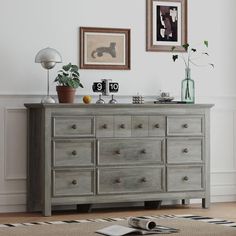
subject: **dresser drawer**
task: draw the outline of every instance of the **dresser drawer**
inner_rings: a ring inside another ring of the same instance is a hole
[[[133,116],[132,119],[132,136],[135,137],[139,137],[148,136],[148,116]]]
[[[187,135],[191,136],[198,135],[203,135],[204,125],[202,116],[168,116],[167,119],[167,135],[172,136],[182,136]]]
[[[153,192],[164,192],[164,168],[160,167],[136,167],[134,168],[116,168],[112,169],[100,168],[98,171],[98,194],[111,194],[144,192],[142,193]]]
[[[95,147],[95,140],[91,139],[83,139],[81,140],[57,140],[53,142],[53,161],[54,167],[79,166],[90,166],[94,165]]]
[[[204,179],[203,166],[176,166],[174,167],[167,167],[167,191],[171,192],[172,191],[190,191],[203,190],[204,186],[203,185]]]
[[[56,116],[58,117],[53,117],[53,136],[56,137],[70,137],[89,136],[94,136],[94,119],[93,117],[69,116]]]
[[[97,116],[96,119],[96,136],[99,137],[113,137],[114,135],[114,127],[113,129],[114,123],[114,117],[112,116]]]
[[[86,170],[82,169],[84,170],[59,170],[53,171],[53,196],[70,196],[89,195],[93,195],[94,193],[94,171],[92,170]]]
[[[190,163],[199,163],[203,162],[203,139],[201,138],[170,138],[168,139],[167,140],[167,161],[169,164]]]
[[[165,136],[166,125],[165,116],[149,116],[149,136]]]
[[[164,151],[165,145],[165,139],[159,138],[154,139],[148,138],[144,139],[141,138],[137,139],[100,139],[98,142],[98,165],[108,165],[121,164],[125,165],[128,164],[163,163],[164,161],[165,149]]]
[[[131,116],[114,116],[114,137],[131,137]]]

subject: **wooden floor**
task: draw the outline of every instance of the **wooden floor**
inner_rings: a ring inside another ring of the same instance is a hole
[[[90,213],[79,213],[75,211],[59,211],[53,212],[53,217],[44,217],[39,213],[4,213],[0,214],[0,224],[5,223],[21,223],[26,222],[49,221],[63,220],[84,219],[91,219],[113,217],[135,216],[150,215],[157,215],[180,214],[191,214],[203,216],[207,216],[216,218],[232,220],[232,221],[236,222],[236,202],[232,203],[212,203],[210,209],[202,209],[200,205],[196,204],[187,206],[178,205],[174,206],[162,206],[161,209],[155,210],[146,210],[143,208],[138,207],[132,208],[128,208],[104,209],[94,210]]]

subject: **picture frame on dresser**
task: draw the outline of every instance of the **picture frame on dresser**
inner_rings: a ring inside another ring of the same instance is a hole
[[[122,70],[130,70],[130,29],[112,28],[85,27],[84,27],[80,27],[80,69],[99,69]]]
[[[181,46],[187,43],[187,36],[188,32],[187,29],[188,25],[187,10],[187,0],[146,0],[146,50],[149,51],[170,52],[173,46],[175,47],[175,51],[179,51],[180,52],[186,50]]]

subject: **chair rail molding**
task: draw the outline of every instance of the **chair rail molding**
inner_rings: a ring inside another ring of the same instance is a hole
[[[5,108],[4,131],[4,177],[6,181],[17,180],[26,180],[26,164],[27,142],[26,130],[27,128],[27,118],[26,109],[22,108],[11,108],[7,107]]]

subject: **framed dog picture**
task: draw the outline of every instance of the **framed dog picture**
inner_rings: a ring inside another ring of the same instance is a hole
[[[122,70],[130,70],[130,29],[108,28],[80,27],[80,69],[99,69]]]
[[[146,47],[146,51],[161,51],[166,52],[171,51],[172,47],[175,46],[175,51],[184,51],[184,48],[181,46],[187,43],[187,0],[146,0],[147,18],[146,20],[147,24]]]

